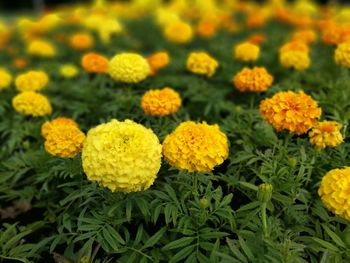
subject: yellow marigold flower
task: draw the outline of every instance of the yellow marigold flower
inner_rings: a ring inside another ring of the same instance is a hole
[[[209,125],[205,122],[201,123],[196,123],[192,121],[187,121],[182,123],[170,134],[166,137],[163,143],[163,155],[170,165],[174,166],[180,169],[184,169],[192,172],[196,171],[201,172],[207,172],[213,170],[215,166],[222,164],[227,157],[228,157],[229,149],[227,136],[221,131],[218,125]]]
[[[79,74],[79,70],[78,69],[75,65],[71,64],[65,64],[60,67],[60,72],[61,76],[65,77],[66,78],[72,78],[78,75]]]
[[[71,47],[72,47],[77,50],[85,50],[91,48],[94,44],[94,39],[90,34],[86,33],[76,33],[71,36],[69,42]]]
[[[313,100],[310,96],[301,91],[297,93],[290,91],[278,92],[271,98],[264,99],[260,104],[260,112],[265,119],[278,131],[285,130],[298,134],[298,135],[303,134],[316,125],[317,121],[321,115],[321,108],[318,107],[317,102]]]
[[[294,32],[291,38],[292,40],[299,41],[303,42],[307,44],[311,44],[315,42],[317,38],[317,35],[315,31],[310,29],[308,30],[301,30]]]
[[[302,71],[306,69],[310,66],[310,59],[308,53],[299,51],[288,51],[286,52],[281,52],[279,58],[280,58],[280,62],[283,67],[289,68],[293,68],[298,71]]]
[[[272,85],[273,79],[273,78],[267,71],[264,67],[254,67],[253,69],[245,68],[244,69],[234,76],[233,81],[234,86],[240,91],[243,92],[261,92],[265,91]]]
[[[58,125],[53,129],[49,132],[46,138],[44,146],[45,146],[45,149],[49,154],[63,158],[73,158],[81,151],[85,137],[85,134],[77,127],[73,125]]]
[[[0,91],[8,88],[12,82],[12,76],[9,71],[4,68],[0,68]]]
[[[151,71],[151,75],[155,75],[159,70],[165,67],[169,64],[170,60],[169,55],[166,51],[162,51],[154,53],[147,58],[148,63],[149,63]]]
[[[288,42],[283,45],[279,50],[280,53],[282,53],[290,51],[298,51],[306,53],[309,53],[309,47],[305,42],[298,40],[294,40],[289,42]]]
[[[334,169],[329,171],[322,179],[318,192],[319,195],[326,208],[336,215],[348,220],[350,220],[350,204],[349,200],[350,186],[350,167],[346,167],[342,169]]]
[[[146,59],[139,55],[135,53],[122,53],[116,55],[110,60],[108,70],[109,74],[114,80],[123,82],[128,83],[137,83],[147,78],[150,73],[150,67]]]
[[[48,58],[56,56],[56,48],[49,42],[45,40],[36,39],[29,42],[27,49],[28,54],[29,54],[40,57]]]
[[[47,121],[42,125],[41,129],[41,133],[44,138],[46,138],[49,133],[58,126],[62,125],[65,126],[71,125],[77,127],[78,127],[78,124],[72,119],[63,117],[59,117],[51,121]]]
[[[210,77],[214,74],[219,64],[215,59],[205,52],[191,52],[187,59],[186,65],[188,70],[196,74],[206,75]]]
[[[47,85],[49,81],[49,77],[48,76],[45,72],[41,71],[36,71],[32,70],[25,73],[18,75],[15,80],[16,89],[21,92],[28,91],[37,91],[42,89]]]
[[[25,115],[29,115],[35,117],[48,115],[52,113],[52,108],[50,103],[47,97],[33,91],[25,91],[13,97],[12,104],[13,108],[18,112]]]
[[[245,62],[256,61],[258,58],[260,54],[260,48],[259,46],[249,42],[244,42],[235,46],[234,47],[234,55],[235,59],[241,61]]]
[[[336,64],[345,67],[350,68],[350,43],[341,43],[343,44],[339,44],[336,49],[334,55],[334,57]]]
[[[174,90],[167,87],[162,89],[156,89],[147,91],[143,96],[141,100],[141,106],[144,112],[149,115],[164,116],[175,113],[181,105],[182,101],[180,95]]]
[[[180,44],[184,44],[190,42],[193,36],[193,30],[190,24],[187,23],[182,21],[176,21],[169,23],[165,26],[164,33],[165,37],[168,41]]]
[[[113,120],[107,123],[101,124],[89,131],[85,140],[82,152],[82,162],[83,168],[89,180],[97,182],[113,191],[131,192],[144,190],[149,188],[155,180],[161,164],[161,145],[157,137],[152,130],[145,127],[130,120],[121,121]]]
[[[340,131],[340,130],[342,126],[340,123],[333,121],[321,121],[323,122],[318,122],[309,133],[310,141],[311,144],[315,145],[316,148],[318,148],[322,149],[326,147],[335,147],[343,142],[343,137]]]

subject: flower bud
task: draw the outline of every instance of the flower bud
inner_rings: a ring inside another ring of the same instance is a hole
[[[203,198],[199,200],[200,207],[203,209],[206,209],[209,205],[209,200],[205,198]]]
[[[260,184],[259,187],[257,195],[259,201],[263,203],[266,203],[271,199],[272,195],[273,186],[272,185],[267,183],[262,183],[264,184]]]

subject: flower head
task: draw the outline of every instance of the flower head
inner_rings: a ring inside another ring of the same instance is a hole
[[[96,53],[91,52],[84,55],[83,56],[81,60],[81,65],[86,72],[91,73],[107,73],[108,69],[108,66],[109,62],[107,58],[103,56]]]
[[[45,40],[36,39],[29,42],[27,49],[28,54],[32,54],[30,55],[41,57],[48,58],[56,56],[56,48],[49,42]]]
[[[288,42],[283,45],[282,46],[279,50],[280,54],[285,52],[292,51],[298,51],[306,53],[309,53],[309,47],[305,42],[298,40],[295,40]]]
[[[59,117],[51,121],[47,121],[42,125],[41,129],[41,133],[44,138],[48,137],[47,136],[52,130],[61,125],[66,126],[71,125],[77,127],[78,127],[78,124],[72,119],[63,117]]]
[[[315,31],[313,30],[307,29],[309,30],[301,30],[294,32],[292,36],[292,40],[301,41],[307,44],[311,44],[315,42],[317,38],[317,35]]]
[[[25,115],[29,115],[35,117],[48,115],[52,113],[52,108],[48,98],[43,95],[40,94],[33,91],[25,91],[15,96],[12,101],[12,105],[15,110],[16,111]]]
[[[165,37],[168,41],[180,44],[184,44],[190,42],[193,36],[193,30],[190,24],[187,23],[182,21],[174,21],[169,23],[165,26],[164,33]]]
[[[135,53],[123,53],[115,55],[110,61],[108,71],[110,76],[115,80],[127,83],[136,83],[140,82],[145,79],[146,79],[150,72],[150,67],[146,59],[139,55]]]
[[[90,34],[86,33],[78,33],[74,34],[70,37],[69,42],[71,47],[77,50],[85,50],[91,48],[94,44],[94,39]]]
[[[60,67],[60,72],[61,76],[65,77],[66,78],[72,78],[78,75],[79,74],[79,70],[78,69],[75,65],[71,64],[65,64]]]
[[[149,115],[164,116],[175,113],[181,105],[181,98],[179,94],[174,90],[167,87],[162,89],[156,89],[147,91],[143,96],[141,100],[141,105],[144,112]]]
[[[15,58],[12,62],[13,66],[18,69],[22,69],[26,67],[28,65],[28,61],[24,58],[22,58],[18,57],[20,58]]]
[[[322,179],[321,184],[319,188],[318,193],[322,201],[326,207],[328,209],[336,215],[348,220],[350,220],[350,205],[349,201],[350,185],[350,167],[346,167],[342,169],[334,169],[329,171]]]
[[[187,121],[182,123],[170,134],[166,137],[163,143],[163,155],[170,165],[174,166],[180,169],[184,169],[192,172],[196,171],[200,172],[204,172],[213,170],[215,166],[220,165],[228,156],[229,149],[227,136],[220,130],[219,125],[209,125],[205,122],[201,123],[196,123],[192,121]]]
[[[15,80],[16,89],[21,92],[28,91],[37,91],[43,89],[48,83],[49,82],[49,78],[47,74],[43,71],[36,71],[32,70],[25,73],[23,73],[17,76]]]
[[[165,67],[169,64],[170,60],[169,55],[168,53],[164,51],[162,51],[154,53],[147,58],[147,60],[150,66],[152,76],[153,75],[154,75],[161,69]]]
[[[318,122],[309,133],[310,141],[311,144],[315,145],[316,148],[318,148],[322,149],[326,147],[335,147],[343,142],[343,137],[340,131],[340,130],[342,126],[340,123],[333,121],[321,121],[323,122]]]
[[[256,61],[258,58],[260,54],[260,48],[258,45],[248,42],[244,42],[234,46],[233,52],[234,50],[234,55],[235,59],[241,61],[245,62]]]
[[[0,91],[8,88],[12,82],[13,78],[9,71],[4,68],[0,68]]]
[[[205,52],[193,52],[188,56],[186,64],[187,68],[187,69],[193,73],[197,74],[206,75],[210,77],[214,74],[219,64],[215,59]]]
[[[262,92],[267,90],[271,85],[273,81],[273,78],[267,71],[264,67],[254,67],[253,69],[245,68],[237,74],[235,75],[233,79],[233,83],[238,90],[242,92],[250,91],[253,92]]]
[[[284,52],[280,52],[280,62],[283,67],[289,68],[293,68],[298,71],[302,71],[306,69],[310,66],[310,59],[308,53],[300,51],[288,51]]]
[[[334,55],[334,57],[336,64],[347,68],[350,68],[350,43],[341,43],[343,44],[339,44],[336,49]]]
[[[113,191],[131,192],[144,190],[149,188],[155,180],[161,164],[161,146],[157,137],[152,130],[145,128],[145,127],[130,120],[121,121],[113,120],[107,123],[101,124],[88,132],[83,148],[82,155],[82,160],[83,168],[89,180],[95,181]]]
[[[321,115],[321,108],[318,107],[317,102],[313,100],[310,96],[301,91],[297,93],[290,91],[279,92],[272,97],[264,100],[260,104],[260,112],[265,119],[278,131],[285,130],[298,134],[298,135],[303,134],[316,125],[317,121]]]

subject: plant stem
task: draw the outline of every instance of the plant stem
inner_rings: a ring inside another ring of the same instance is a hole
[[[268,228],[267,223],[266,209],[267,203],[265,202],[264,201],[261,205],[261,211],[262,221],[264,237],[268,238],[269,236]]]

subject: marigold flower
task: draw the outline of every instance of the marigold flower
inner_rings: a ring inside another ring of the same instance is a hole
[[[343,137],[340,131],[340,130],[342,126],[340,123],[333,121],[321,121],[323,122],[318,122],[309,133],[310,143],[314,145],[317,149],[318,148],[322,149],[328,147],[335,147],[342,143],[343,141]]]
[[[298,51],[306,53],[309,53],[309,48],[307,44],[306,43],[299,40],[295,40],[285,43],[279,50],[279,52],[282,53],[290,51]]]
[[[319,188],[318,193],[323,203],[332,213],[345,219],[350,221],[350,205],[349,201],[350,185],[350,167],[346,167],[342,169],[335,169],[331,170],[323,177]]]
[[[71,64],[65,64],[60,67],[60,72],[61,76],[65,77],[66,78],[72,78],[78,75],[79,74],[79,70],[78,69],[75,65]]]
[[[266,41],[266,39],[265,35],[261,34],[252,34],[248,39],[248,41],[252,43],[253,44],[258,45]]]
[[[193,73],[197,74],[206,75],[210,77],[214,74],[219,64],[215,59],[205,52],[191,52],[188,57],[186,63],[187,69]]]
[[[114,80],[123,82],[128,83],[137,83],[147,78],[150,73],[150,67],[146,59],[139,55],[135,53],[122,53],[114,56],[110,61],[108,70],[109,74]]]
[[[216,22],[211,19],[203,19],[201,20],[200,20],[196,28],[196,31],[198,35],[204,38],[210,38],[214,36],[216,34],[218,26],[217,22]]]
[[[6,89],[11,85],[13,78],[9,71],[4,68],[0,68],[0,91]]]
[[[205,122],[201,123],[196,123],[192,121],[187,121],[182,123],[170,134],[166,137],[163,143],[163,155],[170,165],[174,166],[180,169],[184,169],[192,172],[196,171],[201,172],[208,172],[214,169],[215,166],[222,164],[227,157],[228,157],[229,149],[227,136],[221,131],[218,125],[209,125]]]
[[[322,39],[325,44],[329,44],[333,45],[338,44],[340,43],[342,38],[343,30],[342,28],[336,25],[328,25],[322,32]]]
[[[48,115],[52,113],[52,108],[50,103],[47,97],[33,91],[25,91],[15,96],[12,100],[12,105],[15,110],[16,111],[20,113],[25,115],[29,115],[35,117]]]
[[[49,154],[63,158],[73,158],[81,151],[85,137],[85,134],[77,127],[73,125],[58,125],[48,133],[44,145],[46,150]]]
[[[85,50],[91,48],[94,44],[94,40],[92,36],[90,34],[86,33],[78,33],[74,34],[70,37],[69,42],[72,48],[76,49],[77,50]]]
[[[96,53],[91,52],[84,55],[83,56],[81,60],[81,65],[86,72],[91,73],[107,73],[108,69],[108,66],[109,62],[107,58],[103,56]]]
[[[89,180],[97,182],[113,191],[131,192],[144,190],[149,188],[155,180],[161,164],[161,146],[157,137],[152,130],[145,127],[130,120],[121,121],[113,120],[107,123],[101,124],[89,131],[85,140],[82,152],[82,160],[83,168]]]
[[[243,42],[243,43],[236,45],[233,50],[235,59],[241,61],[245,62],[256,61],[258,58],[260,54],[260,47],[257,45],[253,44],[249,42]]]
[[[252,12],[252,13],[248,15],[246,22],[247,27],[250,28],[259,28],[263,26],[266,22],[266,15],[261,12]]]
[[[151,71],[151,75],[155,75],[159,70],[165,67],[169,64],[170,60],[169,55],[166,51],[162,51],[154,53],[147,58],[148,63],[149,63]]]
[[[350,68],[350,43],[341,43],[343,44],[339,44],[336,49],[334,55],[334,57],[336,64],[347,68]]]
[[[61,125],[66,126],[71,125],[77,127],[78,127],[78,125],[73,119],[62,117],[58,117],[51,121],[46,121],[41,127],[41,133],[44,138],[48,137],[47,136],[52,130]]]
[[[28,91],[37,91],[42,89],[48,85],[49,79],[48,75],[43,71],[36,71],[32,70],[25,73],[23,73],[17,76],[15,80],[16,89],[21,92]]]
[[[193,30],[190,24],[186,23],[182,21],[176,21],[168,23],[165,27],[164,32],[165,37],[168,41],[180,44],[184,44],[190,42],[193,36]]]
[[[306,133],[310,129],[315,126],[321,115],[321,108],[318,107],[317,102],[313,100],[310,96],[301,91],[297,93],[290,91],[278,92],[271,98],[264,99],[260,104],[260,112],[266,121],[270,123],[277,131],[286,130],[300,135]]]
[[[14,67],[18,69],[22,69],[26,67],[28,65],[28,61],[26,59],[22,58],[15,58],[12,63]]]
[[[159,116],[164,116],[175,113],[181,105],[182,101],[180,95],[174,90],[167,87],[162,89],[156,89],[147,91],[143,96],[141,100],[141,106],[145,114]]]
[[[29,54],[40,57],[48,58],[56,56],[56,49],[53,45],[53,44],[45,40],[36,39],[31,41],[30,41],[27,47],[27,50],[28,54]]]
[[[242,92],[250,91],[251,92],[262,92],[267,90],[271,85],[273,81],[273,78],[267,71],[264,67],[254,67],[253,69],[245,68],[237,74],[235,75],[233,79],[233,83],[238,90]]]
[[[279,57],[281,65],[284,67],[289,68],[294,68],[295,70],[302,71],[306,69],[310,66],[310,59],[308,53],[299,51],[289,51],[285,52],[281,52]]]
[[[317,38],[317,36],[316,31],[308,29],[310,30],[300,30],[293,33],[292,38],[291,36],[292,41],[300,41],[305,43],[306,44],[311,44],[315,42]]]

